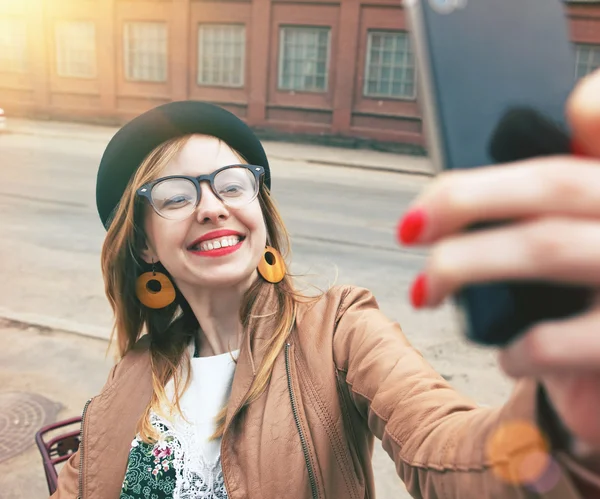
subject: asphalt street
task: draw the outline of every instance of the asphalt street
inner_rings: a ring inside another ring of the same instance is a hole
[[[108,368],[103,355],[111,326],[111,311],[105,298],[100,270],[100,250],[105,233],[95,209],[95,177],[107,134],[78,135],[75,128],[69,135],[0,134],[0,317],[18,321],[0,323],[0,346],[4,360],[0,368],[3,390],[22,390],[24,386],[62,403],[61,417],[77,416],[85,400],[96,393]],[[407,298],[409,284],[425,263],[426,253],[423,249],[400,249],[394,240],[395,224],[413,198],[430,181],[427,177],[327,165],[290,158],[272,161],[273,193],[293,240],[293,273],[303,275],[302,281],[323,287],[332,282],[354,284],[372,289],[385,313],[399,321],[411,341],[455,387],[484,404],[500,404],[510,391],[510,383],[497,371],[493,352],[471,346],[460,336],[451,304],[434,311],[416,312],[409,306]],[[374,460],[379,498],[408,498],[389,458],[378,446]],[[7,462],[0,464],[0,497],[37,497],[42,489],[38,480],[27,484],[34,495],[6,495],[28,472],[14,473],[12,483],[2,471]],[[20,466],[40,468],[33,448],[20,458]],[[75,390],[59,386],[69,380],[69,372],[79,379]],[[42,363],[45,353],[52,355],[58,349],[60,356]],[[79,353],[86,344],[93,345],[80,359]],[[18,356],[26,356],[32,352],[27,362],[19,363]],[[398,155],[399,162],[412,160]]]

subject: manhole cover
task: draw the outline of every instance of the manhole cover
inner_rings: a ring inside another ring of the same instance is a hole
[[[55,421],[61,406],[35,393],[19,392],[5,392],[0,394],[0,462],[7,460],[23,452],[35,442],[35,433],[42,427]]]

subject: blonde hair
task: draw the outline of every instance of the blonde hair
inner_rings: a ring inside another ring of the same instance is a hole
[[[191,136],[186,136],[171,140],[159,146],[147,156],[128,185],[115,212],[102,248],[101,261],[106,293],[115,316],[111,342],[116,341],[119,356],[123,358],[133,347],[145,329],[151,338],[150,347],[153,393],[149,404],[139,421],[137,430],[144,442],[156,441],[157,434],[150,421],[151,410],[163,415],[162,406],[181,412],[180,397],[189,383],[190,359],[187,348],[199,326],[198,322],[185,298],[177,289],[175,302],[164,309],[154,310],[142,306],[135,294],[136,279],[148,266],[138,258],[146,243],[143,227],[144,208],[135,190],[145,183],[159,176],[164,168],[183,148]],[[281,282],[272,284],[258,278],[245,293],[240,311],[240,318],[245,334],[253,334],[248,329],[255,309],[261,305],[260,301],[268,287],[272,287],[276,298],[276,306],[273,332],[265,348],[265,353],[249,391],[242,401],[242,407],[251,403],[261,395],[270,380],[275,360],[283,348],[294,321],[296,305],[301,296],[294,290],[292,278],[287,274]],[[290,247],[289,235],[265,185],[257,195],[265,221],[269,244],[287,258]],[[213,438],[221,437],[225,430],[226,405],[217,416],[217,426]],[[174,385],[174,401],[168,401],[164,388],[172,378]],[[156,269],[168,275],[166,269],[159,265]]]

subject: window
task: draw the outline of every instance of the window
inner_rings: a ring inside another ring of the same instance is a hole
[[[57,23],[56,28],[56,48],[57,74],[62,77],[75,78],[95,78],[97,75],[96,52],[96,32],[94,22],[76,21],[66,21]]]
[[[130,81],[161,82],[167,81],[167,24],[162,22],[127,22],[124,27],[124,52],[125,78]]]
[[[328,84],[328,74],[330,43],[330,29],[317,27],[282,27],[280,33],[280,50],[278,88],[284,90],[290,90],[314,92],[323,92],[327,90]]]
[[[392,32],[370,31],[368,35],[367,58],[365,72],[365,83],[363,92],[365,96],[404,99],[412,99],[416,98],[415,81],[415,66],[414,57],[410,45],[410,39],[407,32]]]
[[[245,25],[228,25],[208,24],[199,26],[198,43],[198,72],[197,79],[198,85],[207,86],[244,87],[245,60],[245,40],[246,36]]]
[[[22,73],[27,71],[28,63],[27,51],[28,47],[27,40],[27,29],[25,21],[17,19],[6,19],[0,19],[0,72],[11,72]]]
[[[575,44],[576,56],[576,78],[578,79],[583,77],[597,69],[600,68],[600,45],[580,44]]]

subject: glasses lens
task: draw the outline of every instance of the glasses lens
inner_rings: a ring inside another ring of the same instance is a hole
[[[195,209],[197,205],[197,190],[194,183],[186,179],[172,178],[163,181],[155,185],[152,190],[152,201],[155,208],[162,217],[170,219],[183,219],[190,215]]]
[[[214,180],[215,189],[218,195],[225,204],[233,207],[237,207],[245,205],[251,202],[256,196],[258,192],[258,184],[254,175],[249,169],[242,167],[232,167],[221,171],[217,175]]]

